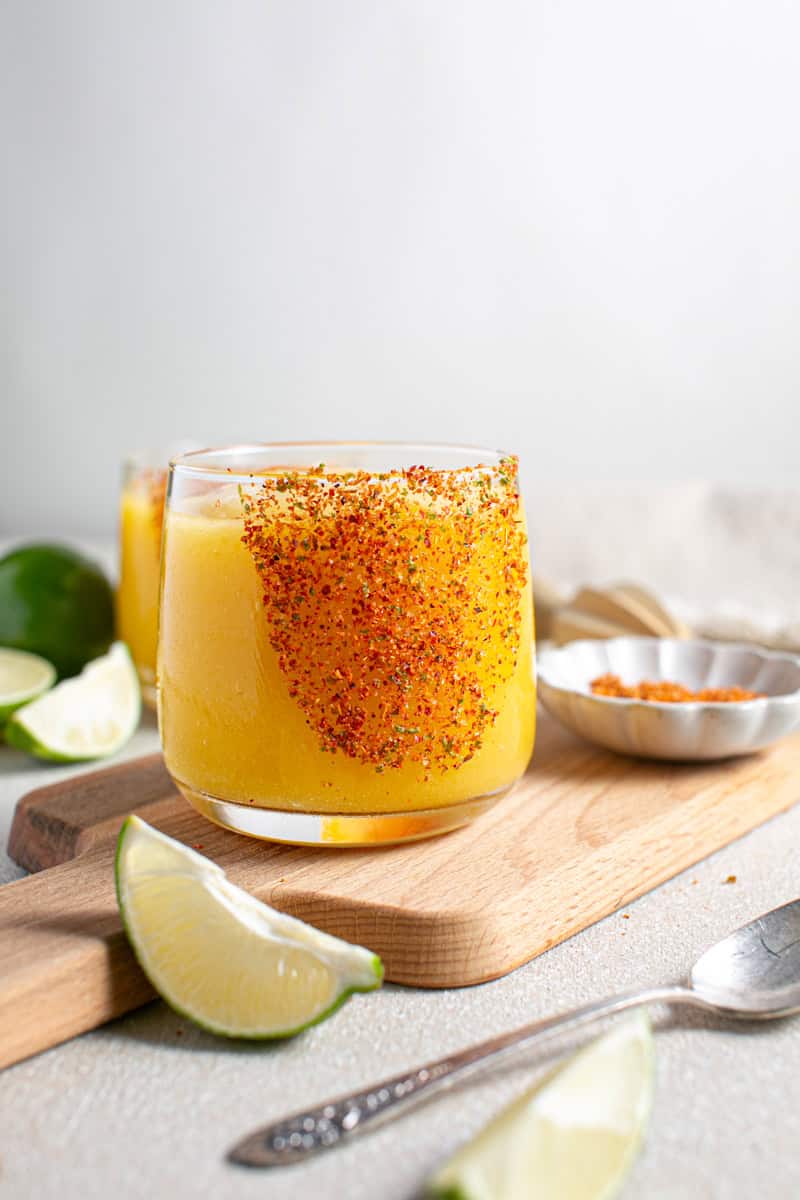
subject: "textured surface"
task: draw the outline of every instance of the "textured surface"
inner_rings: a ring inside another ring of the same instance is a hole
[[[250,1173],[223,1163],[224,1151],[256,1124],[529,1020],[628,986],[679,979],[699,951],[746,920],[799,894],[800,805],[730,847],[501,980],[470,989],[434,992],[389,987],[377,995],[356,998],[329,1022],[284,1045],[254,1049],[221,1043],[192,1028],[160,1004],[8,1070],[0,1078],[0,1194],[19,1200],[138,1200],[143,1196],[184,1200],[233,1196],[248,1200],[412,1200],[427,1173],[545,1063],[538,1055],[512,1071],[473,1083],[340,1152],[278,1174]],[[800,1112],[792,1102],[800,1075],[800,1020],[759,1028],[710,1023],[693,1014],[658,1015],[656,1103],[646,1144],[621,1200],[736,1200],[753,1195],[795,1200],[800,1192]],[[5,845],[14,802],[23,792],[71,773],[69,768],[41,768],[16,753],[0,749],[0,845]],[[157,741],[153,726],[141,730],[124,756],[154,751]],[[0,857],[0,880],[18,877],[22,872]],[[788,594],[774,593],[775,612],[789,606]]]

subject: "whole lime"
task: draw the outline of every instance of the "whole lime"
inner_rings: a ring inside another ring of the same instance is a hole
[[[52,544],[30,544],[15,549],[0,559],[0,644],[38,654],[52,662],[61,678],[77,674],[87,662],[105,653],[114,637],[114,604],[111,586],[99,566],[79,553],[65,546]]]

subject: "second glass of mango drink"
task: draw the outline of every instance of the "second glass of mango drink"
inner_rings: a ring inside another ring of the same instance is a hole
[[[178,786],[197,809],[221,825],[261,838],[342,846],[408,840],[452,829],[477,815],[509,789],[525,770],[533,747],[535,720],[533,614],[526,529],[515,458],[488,451],[430,446],[309,444],[242,447],[189,454],[173,461],[165,517],[159,651],[159,717],[166,764]]]
[[[155,707],[156,693],[155,688],[159,595],[161,537],[168,474],[167,465],[169,456],[153,453],[131,456],[124,464],[119,519],[120,580],[117,595],[117,634],[128,646],[139,676],[143,698],[151,707]]]

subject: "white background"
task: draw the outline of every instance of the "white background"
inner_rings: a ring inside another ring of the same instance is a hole
[[[519,451],[529,483],[694,478],[781,486],[796,483],[800,280],[800,9],[788,0],[524,0],[214,0],[4,0],[0,33],[0,111],[4,172],[0,234],[0,533],[111,534],[120,460],[127,449],[187,436],[214,443],[245,439],[388,437],[488,443]]]

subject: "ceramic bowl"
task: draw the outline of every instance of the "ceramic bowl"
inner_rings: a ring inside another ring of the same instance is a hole
[[[624,754],[677,761],[712,760],[746,754],[762,749],[800,725],[800,657],[765,650],[755,646],[708,641],[636,637],[621,637],[612,639],[575,641],[561,648],[544,649],[539,656],[539,696],[546,708],[568,728],[590,741]],[[672,680],[696,691],[706,687],[721,688],[736,685],[765,694],[763,698],[740,702],[701,702],[667,703],[595,696],[590,691],[590,681],[608,672],[619,676],[626,685],[645,680]]]

